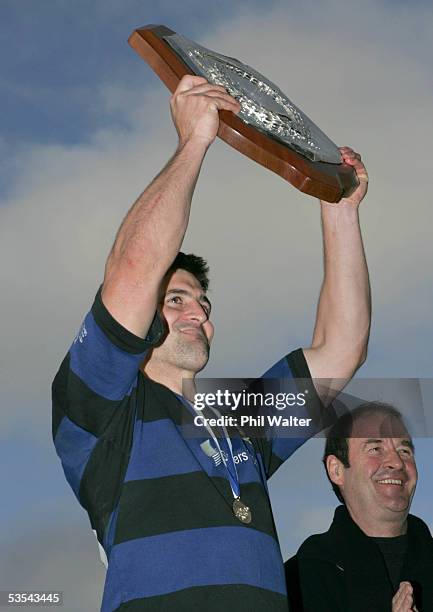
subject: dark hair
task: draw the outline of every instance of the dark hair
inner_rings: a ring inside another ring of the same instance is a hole
[[[339,459],[346,468],[350,468],[349,457],[349,449],[348,440],[351,436],[354,422],[359,419],[370,414],[382,414],[386,417],[397,418],[404,424],[402,414],[393,406],[389,404],[380,402],[367,402],[360,405],[351,412],[347,412],[340,417],[329,430],[327,435],[323,459],[323,462],[328,479],[330,482],[333,490],[340,502],[344,503],[344,499],[340,491],[340,487],[333,482],[330,477],[326,465],[327,456],[333,455]]]
[[[192,274],[198,281],[205,292],[208,290],[209,284],[208,271],[209,273],[209,267],[206,261],[202,257],[192,254],[186,254],[180,251],[168,270],[166,275],[169,275],[179,269],[182,269]]]

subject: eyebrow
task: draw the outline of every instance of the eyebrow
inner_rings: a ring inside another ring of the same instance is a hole
[[[193,297],[193,294],[189,291],[184,289],[176,288],[172,288],[166,292],[166,296],[174,294],[180,295],[184,295],[189,297]],[[209,306],[210,310],[212,306],[210,301],[205,294],[201,294],[198,299],[201,303],[205,303]]]
[[[404,446],[408,446],[413,451],[414,451],[414,447],[413,442],[409,439],[402,439],[400,443],[400,444]],[[366,446],[369,444],[378,444],[383,442],[383,438],[379,438],[381,439],[368,439],[364,442],[364,446]]]

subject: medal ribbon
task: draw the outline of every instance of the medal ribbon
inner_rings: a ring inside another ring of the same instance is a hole
[[[221,426],[225,438],[221,438],[221,442],[224,442],[228,452],[224,453],[210,425],[208,430],[219,450],[221,458],[229,476],[229,480],[234,498],[240,498],[240,486],[239,479],[233,455],[232,445],[226,429],[224,425]],[[210,408],[216,415],[221,416],[214,408]],[[227,461],[225,460],[225,456],[227,456]]]
[[[233,455],[232,445],[226,428],[223,424],[221,428],[225,437],[220,439],[221,441],[228,451],[223,451],[217,438],[212,428],[205,421],[204,425],[218,449],[223,464],[227,472],[231,489],[234,499],[240,498],[240,483]],[[179,399],[186,405],[192,409],[195,414],[201,415],[202,411],[197,411],[193,405],[181,395],[176,394]],[[212,411],[219,419],[222,416],[216,409],[206,406],[207,409]]]

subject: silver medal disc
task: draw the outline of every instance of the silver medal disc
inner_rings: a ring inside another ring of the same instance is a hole
[[[252,519],[252,515],[249,507],[242,502],[238,497],[233,502],[232,506],[234,514],[238,520],[244,523],[249,524]]]

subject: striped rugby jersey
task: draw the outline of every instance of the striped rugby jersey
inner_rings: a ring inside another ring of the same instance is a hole
[[[232,446],[241,488],[241,499],[252,509],[253,521],[249,524],[241,524],[232,511],[233,496],[225,467],[213,454],[208,432],[203,427],[203,437],[182,436],[182,424],[192,422],[193,416],[186,405],[167,388],[145,377],[139,369],[147,350],[159,340],[164,331],[161,319],[156,315],[146,340],[138,338],[115,321],[103,304],[99,290],[93,305],[60,368],[53,383],[53,439],[67,479],[80,503],[89,514],[90,522],[109,559],[101,611],[219,611],[223,610],[280,612],[288,609],[284,570],[265,480],[304,442],[305,438],[277,438],[273,440],[232,438]],[[311,377],[302,352],[298,349],[274,365],[264,376],[268,378]]]

